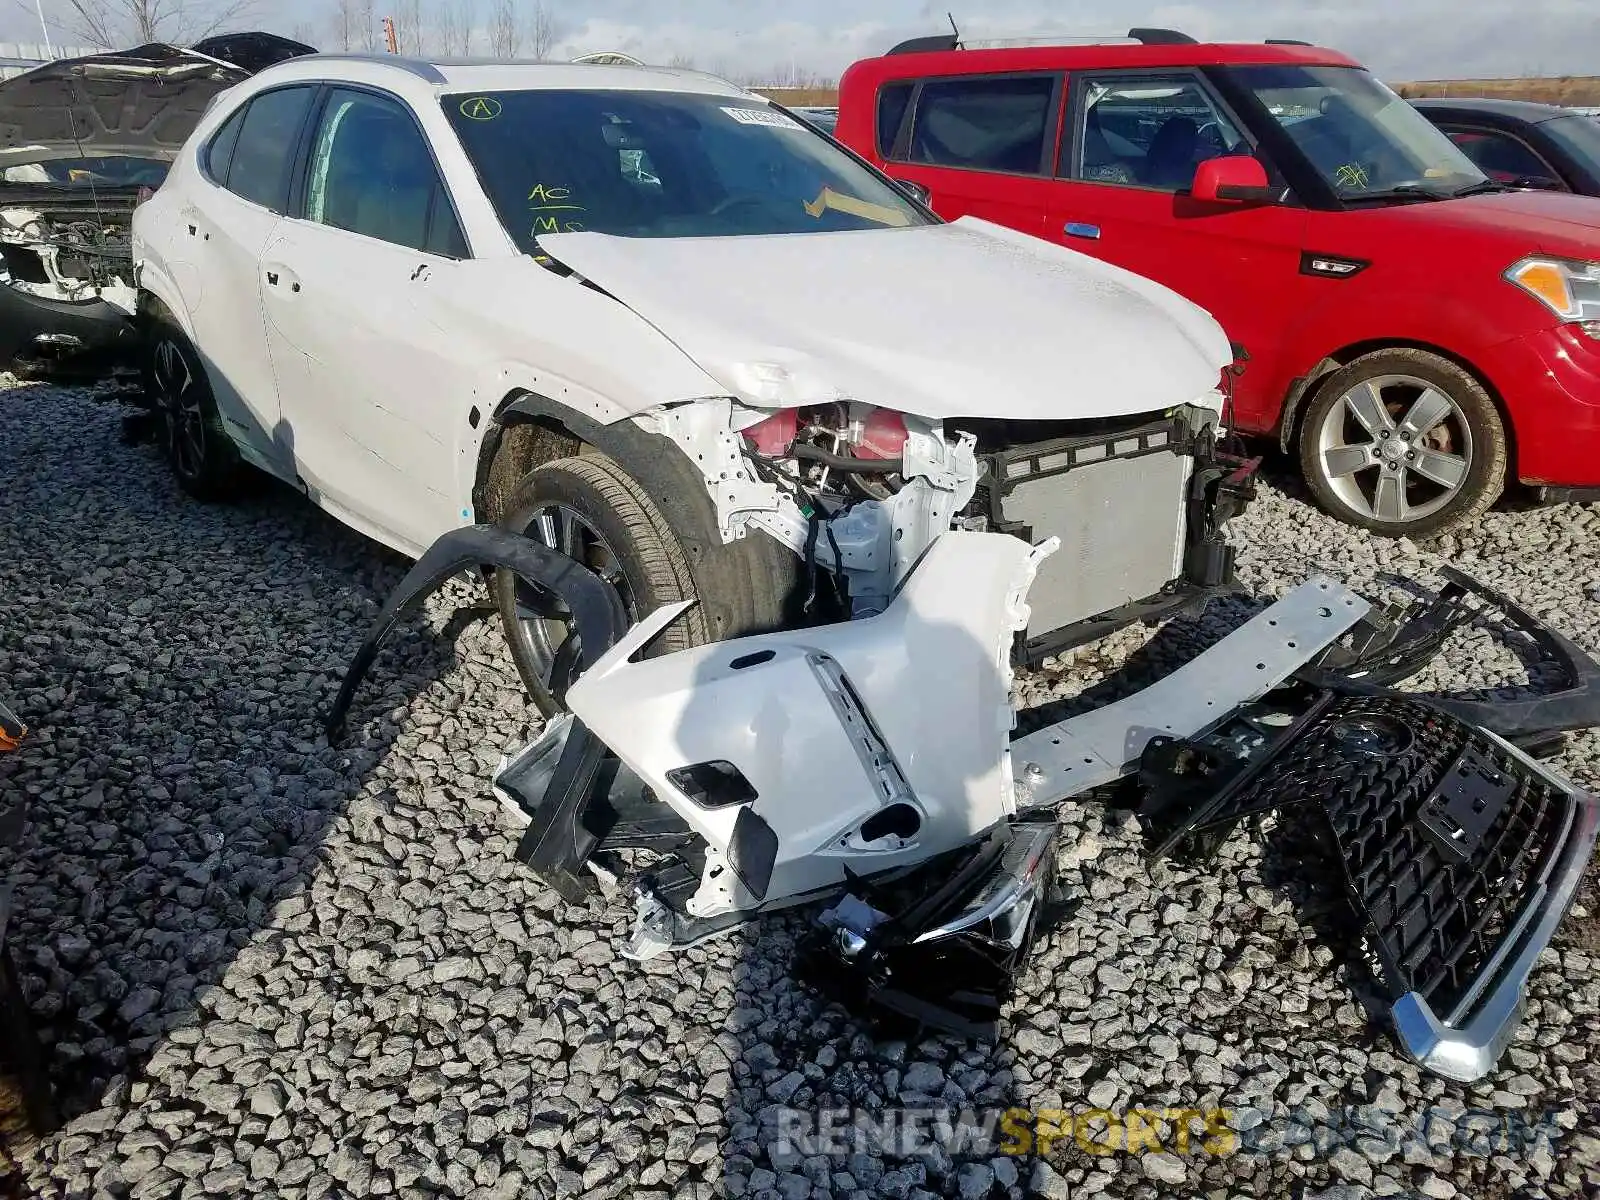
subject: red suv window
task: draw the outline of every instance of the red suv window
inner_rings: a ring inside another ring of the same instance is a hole
[[[878,97],[876,122],[877,128],[877,145],[880,156],[887,159],[892,155],[914,91],[914,86],[910,81],[883,85]]]
[[[1134,185],[1172,192],[1190,187],[1199,162],[1222,155],[1250,152],[1243,135],[1195,75],[1185,74],[1158,75],[1146,73],[1133,75],[1093,75],[1082,81],[1081,122],[1074,143],[1077,161],[1072,163],[1064,146],[1062,175],[1086,181]]]
[[[892,157],[915,163],[998,172],[1036,175],[1049,173],[1055,141],[1058,79],[1052,74],[948,78],[924,82],[917,93],[909,138],[904,153]]]

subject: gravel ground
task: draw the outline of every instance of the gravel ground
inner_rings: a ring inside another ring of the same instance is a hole
[[[233,508],[206,508],[182,499],[152,450],[119,443],[117,410],[75,391],[14,385],[0,398],[0,686],[35,729],[0,781],[29,794],[32,822],[16,860],[12,938],[70,1122],[13,1164],[17,1191],[40,1196],[614,1195],[1155,1196],[1581,1196],[1600,1187],[1600,941],[1591,889],[1534,978],[1526,1021],[1497,1076],[1470,1090],[1419,1075],[1373,1030],[1326,937],[1302,907],[1290,830],[1229,843],[1215,872],[1144,866],[1126,818],[1091,803],[1071,808],[1062,870],[1078,905],[1033,960],[1001,1046],[883,1042],[791,981],[786,969],[799,923],[791,918],[641,968],[618,958],[626,915],[611,907],[567,912],[512,859],[515,836],[486,786],[493,763],[534,729],[496,626],[471,612],[483,597],[454,584],[380,660],[342,747],[326,746],[313,717],[403,564],[278,488]],[[1317,567],[1382,592],[1386,571],[1427,577],[1448,556],[1592,647],[1600,645],[1600,513],[1580,508],[1494,512],[1468,537],[1429,549],[1368,539],[1272,487],[1236,527],[1246,584],[1277,595]],[[775,1110],[937,1104],[961,1108],[1230,1108],[1256,1127],[1250,1152],[1092,1156],[1068,1138],[1043,1158],[782,1154]],[[1027,702],[1055,711],[1134,650],[1152,671],[1227,631],[1251,610],[1243,601],[1158,632],[1129,631],[1021,684]],[[1517,1149],[1383,1136],[1467,1110],[1545,1121],[1557,1136]],[[1517,658],[1479,632],[1462,636],[1420,685],[1518,684]],[[1590,786],[1600,782],[1600,738],[1576,738],[1560,765]],[[1282,1135],[1298,1113],[1318,1144]]]

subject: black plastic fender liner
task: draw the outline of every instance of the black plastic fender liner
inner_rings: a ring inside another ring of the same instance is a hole
[[[441,536],[426,551],[391,594],[347,670],[338,695],[324,722],[330,742],[340,737],[356,691],[370,669],[383,642],[401,621],[450,579],[470,569],[488,567],[507,570],[555,594],[569,608],[581,648],[581,666],[589,666],[612,647],[628,623],[619,596],[610,584],[575,560],[526,537],[493,526],[477,525],[454,530]]]

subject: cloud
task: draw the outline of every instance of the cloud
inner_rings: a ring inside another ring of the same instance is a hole
[[[980,38],[1088,38],[1121,35],[1131,23],[1181,29],[1201,39],[1259,41],[1267,37],[1301,38],[1348,52],[1390,80],[1532,74],[1591,74],[1600,62],[1600,23],[1589,0],[1390,0],[1305,0],[1289,6],[1278,0],[1184,0],[1131,9],[1117,0],[1081,0],[1070,7],[1057,0],[805,0],[575,0],[543,0],[565,33],[559,51],[569,56],[596,50],[623,50],[656,62],[691,57],[700,67],[746,77],[798,73],[834,78],[854,59],[880,54],[901,38],[947,29],[946,11],[952,10],[965,33]],[[335,0],[257,0],[253,21],[286,32],[303,23],[325,28]],[[37,22],[29,19],[30,1],[0,0],[0,36],[31,41],[37,39]],[[486,20],[490,0],[476,0],[480,23]],[[46,10],[62,11],[63,0],[46,0]],[[424,0],[424,8],[437,8],[439,0]],[[535,0],[519,0],[526,11]]]
[[[962,5],[951,0],[884,0],[871,4],[816,0],[800,8],[754,0],[738,6],[707,0],[686,0],[670,6],[671,17],[661,16],[667,5],[588,4],[583,11],[605,10],[608,15],[570,19],[563,48],[577,51],[616,48],[658,60],[690,56],[702,67],[756,75],[792,68],[832,77],[857,58],[884,53],[897,39],[946,29],[945,10],[953,8],[964,33],[978,38],[1094,38],[1122,34],[1130,22],[1128,7],[1105,0],[1074,6],[1070,16],[1058,16],[1062,6],[1052,2],[998,2]],[[1389,79],[1593,73],[1600,58],[1600,26],[1591,6],[1571,0],[1527,0],[1515,7],[1496,0],[1347,0],[1286,5],[1255,0],[1212,0],[1139,9],[1137,24],[1181,29],[1203,40],[1260,41],[1267,37],[1295,37],[1349,52]]]

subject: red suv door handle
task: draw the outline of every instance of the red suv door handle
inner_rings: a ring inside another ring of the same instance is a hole
[[[1100,226],[1091,223],[1067,222],[1063,228],[1063,233],[1069,237],[1091,240],[1099,240],[1102,232]]]

